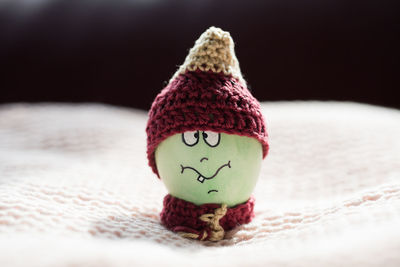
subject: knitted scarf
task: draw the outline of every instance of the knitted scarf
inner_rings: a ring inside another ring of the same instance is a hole
[[[243,224],[249,223],[254,216],[254,199],[252,196],[247,202],[228,209],[225,204],[204,204],[199,206],[192,203],[172,196],[168,194],[165,197],[163,203],[163,209],[160,215],[162,223],[169,229],[179,234],[184,237],[202,240],[218,241],[224,238],[225,232]]]

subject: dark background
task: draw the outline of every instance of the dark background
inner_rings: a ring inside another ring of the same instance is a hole
[[[66,102],[99,102],[148,109],[157,93],[162,89],[186,56],[189,49],[204,30],[213,25],[230,32],[236,44],[236,52],[245,78],[249,83],[253,93],[259,100],[348,100],[400,108],[399,90],[400,86],[399,69],[400,51],[400,16],[399,1],[299,0],[246,1],[242,0],[189,1],[167,0],[38,0],[34,1],[4,0],[0,2],[0,103],[57,101]]]

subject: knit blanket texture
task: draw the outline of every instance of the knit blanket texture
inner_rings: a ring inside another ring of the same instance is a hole
[[[270,151],[262,165],[260,177],[254,192],[255,202],[255,217],[251,222],[227,232],[224,240],[216,242],[186,239],[167,229],[159,221],[164,197],[168,192],[147,164],[145,129],[148,112],[99,104],[0,104],[0,266],[263,266],[400,266],[400,111],[392,109],[361,104],[334,102],[266,102],[261,104],[269,135]]]

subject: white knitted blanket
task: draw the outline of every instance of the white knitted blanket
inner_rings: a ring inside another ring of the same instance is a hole
[[[147,112],[94,104],[83,105],[21,104],[0,106],[0,266],[189,266],[400,266],[400,111],[352,103],[284,102],[262,104],[270,136],[270,152],[263,164],[259,182],[254,193],[256,200],[256,217],[250,224],[240,227],[236,233],[228,233],[228,239],[216,243],[187,240],[167,230],[160,224],[159,215],[166,190],[147,165],[145,128]]]

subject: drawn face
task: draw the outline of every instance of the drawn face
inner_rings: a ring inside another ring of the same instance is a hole
[[[184,133],[171,136],[164,140],[157,148],[155,152],[156,163],[161,179],[166,186],[170,194],[176,197],[193,203],[197,205],[208,203],[224,203],[231,207],[244,202],[248,200],[255,186],[258,177],[262,159],[262,145],[254,138],[223,133],[218,133],[210,131],[189,131]]]

